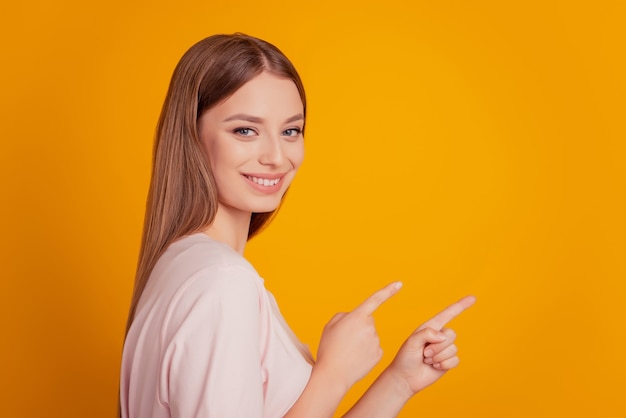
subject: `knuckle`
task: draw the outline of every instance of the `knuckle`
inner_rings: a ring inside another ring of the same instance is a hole
[[[434,328],[430,327],[428,327],[427,330],[429,334],[433,336],[438,335],[442,332]]]
[[[454,330],[449,328],[445,328],[441,331],[446,334],[446,336],[452,337],[456,336],[456,334]]]
[[[434,360],[441,362],[446,362],[452,360],[456,356],[457,352],[457,346],[453,345],[446,348],[446,349],[434,356]]]
[[[429,327],[421,327],[417,329],[416,329],[413,334],[425,334],[429,335],[435,331],[433,328]]]
[[[372,303],[374,306],[378,306],[382,304],[384,300],[383,296],[379,293],[377,293],[373,295],[371,299]]]
[[[458,366],[460,362],[459,358],[455,356],[455,357],[452,358],[447,360],[445,363],[446,368],[450,369]]]

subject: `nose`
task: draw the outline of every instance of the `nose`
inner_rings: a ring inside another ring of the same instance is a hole
[[[286,159],[283,139],[278,136],[266,136],[261,142],[261,151],[259,157],[259,162],[264,165],[275,167],[279,167],[283,165]]]

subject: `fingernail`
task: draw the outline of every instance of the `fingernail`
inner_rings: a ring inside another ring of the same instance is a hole
[[[432,357],[434,353],[432,349],[428,349],[424,351],[424,356],[427,357]]]
[[[447,339],[446,335],[442,333],[438,333],[436,336],[436,338],[440,341],[446,340]]]
[[[398,290],[398,289],[402,288],[403,284],[401,281],[397,281],[399,282],[396,282],[394,287]]]
[[[441,364],[439,363],[435,363],[434,365],[433,363],[433,367],[438,369],[441,368]]]
[[[428,364],[432,364],[433,363],[433,359],[429,357],[428,357],[424,359],[424,363]]]

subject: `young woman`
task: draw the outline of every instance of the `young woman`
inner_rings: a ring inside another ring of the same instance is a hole
[[[123,355],[121,381],[121,416],[126,418],[169,417],[331,417],[348,389],[371,370],[382,355],[372,316],[377,307],[400,289],[400,283],[393,283],[375,293],[354,311],[335,315],[323,331],[316,361],[290,330],[259,275],[242,256],[246,242],[272,218],[304,157],[303,137],[306,117],[306,101],[302,82],[290,61],[275,46],[253,37],[237,34],[212,36],[197,43],[182,58],[173,75],[157,128],[153,165],[142,244]],[[353,417],[394,417],[409,398],[458,364],[453,332],[442,327],[474,302],[470,296],[454,304],[417,329],[401,347],[396,357],[346,416]]]

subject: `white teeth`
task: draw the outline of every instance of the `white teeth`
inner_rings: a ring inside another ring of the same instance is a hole
[[[278,179],[266,179],[248,176],[246,176],[248,179],[260,185],[268,187],[269,186],[273,186],[277,184],[280,180],[280,178]]]

